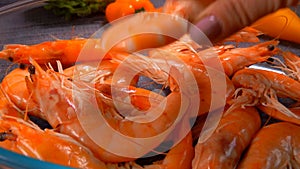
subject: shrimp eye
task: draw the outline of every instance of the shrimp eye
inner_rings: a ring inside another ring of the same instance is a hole
[[[7,140],[16,140],[17,136],[10,132],[1,132],[0,135],[0,140],[1,142]]]
[[[275,48],[275,46],[273,45],[268,45],[267,48],[269,51],[273,51]]]
[[[13,62],[14,58],[13,60],[13,57],[9,56],[8,59],[9,61]]]
[[[35,74],[35,67],[32,65],[31,64],[28,68],[28,72],[31,74]]]

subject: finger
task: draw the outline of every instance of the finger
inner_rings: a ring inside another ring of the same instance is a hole
[[[191,17],[195,16],[205,9],[208,6],[216,0],[166,0],[163,7],[163,11],[166,13],[170,13],[174,15],[178,15],[185,18],[186,19],[191,20]]]
[[[207,35],[210,40],[215,41],[220,40],[228,36],[244,27],[249,25],[261,17],[277,10],[284,7],[295,5],[298,3],[298,0],[262,0],[264,1],[258,0],[217,0],[209,6],[202,12],[198,15],[192,18],[193,23],[199,28]]]

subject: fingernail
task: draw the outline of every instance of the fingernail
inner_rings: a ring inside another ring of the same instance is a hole
[[[199,29],[212,41],[216,40],[221,33],[222,29],[221,30],[221,26],[218,20],[215,16],[211,15],[204,18],[194,25]],[[197,32],[195,29],[195,27],[191,27],[190,32],[191,37],[196,36]]]

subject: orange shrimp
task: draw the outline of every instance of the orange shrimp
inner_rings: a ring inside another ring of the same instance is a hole
[[[299,82],[291,78],[281,74],[271,71],[255,69],[242,69],[233,76],[232,81],[237,88],[241,88],[244,94],[243,99],[240,99],[239,102],[244,102],[243,105],[262,105],[264,110],[271,109],[267,111],[264,111],[274,118],[278,118],[282,120],[294,122],[299,121],[300,117],[299,115],[294,113],[287,108],[279,102],[277,98],[280,97],[285,98],[289,98],[299,102],[300,96],[300,86]],[[278,113],[282,113],[282,115],[276,114]],[[271,110],[276,109],[277,111]]]
[[[257,37],[263,34],[262,32],[255,29],[251,27],[246,27],[235,33],[223,40],[223,42],[227,42],[230,41],[238,43],[241,42],[251,42],[253,43],[260,42],[260,39]]]
[[[178,60],[175,54],[167,50],[156,50],[151,52],[150,57],[151,58],[140,55],[132,55],[124,60],[122,60],[122,64],[127,67],[126,71],[131,72],[129,71],[143,70],[139,72],[139,73],[152,79],[156,82],[160,84],[165,85],[165,87],[170,87],[171,91],[174,91],[173,87],[178,87],[178,85],[173,85],[170,76],[172,76],[171,72],[174,67],[180,67],[179,72],[173,72],[177,76],[185,78],[190,80],[194,78],[197,86],[199,97],[200,95],[199,104],[199,109],[198,116],[207,113],[211,109],[212,105],[212,98],[221,97],[225,99],[233,93],[234,88],[231,82],[228,77],[224,76],[224,73],[213,68],[208,67],[202,64],[189,62],[187,65],[180,60]],[[212,85],[212,79],[216,83],[223,84],[225,85]],[[221,107],[223,105],[214,105],[212,109]],[[183,85],[187,85],[187,80],[181,83]],[[192,84],[192,81],[188,83]],[[144,69],[148,67],[148,69]]]
[[[282,111],[280,109],[266,106],[262,105],[258,105],[257,107],[262,111],[270,116],[279,120],[285,121],[299,125],[300,124],[300,120],[299,118],[295,118],[282,113]],[[293,113],[296,117],[300,117],[300,108],[298,107],[290,107],[292,108],[287,108],[287,110]]]
[[[129,161],[133,158],[123,157],[119,156],[109,152],[104,149],[93,141],[85,131],[80,122],[78,118],[78,113],[94,113],[92,112],[77,112],[84,107],[75,107],[73,91],[80,90],[79,95],[81,101],[85,101],[86,97],[86,93],[93,93],[94,91],[90,85],[82,83],[77,83],[71,80],[66,76],[57,72],[55,72],[50,69],[45,72],[36,62],[32,61],[33,66],[31,66],[31,74],[30,78],[31,79],[27,78],[27,85],[31,92],[33,92],[33,99],[38,103],[40,110],[46,115],[46,119],[53,128],[61,133],[69,135],[82,144],[87,147],[93,152],[95,156],[103,161],[108,162],[120,162]]]
[[[192,164],[194,169],[221,168],[235,168],[244,150],[248,145],[255,134],[259,129],[261,124],[259,116],[257,110],[253,107],[242,108],[236,104],[234,108],[229,108],[224,114],[217,128],[208,140],[196,144],[195,151],[195,156]]]
[[[95,158],[91,151],[70,137],[50,130],[43,131],[36,126],[20,119],[6,116],[1,116],[0,123],[0,135],[1,139],[0,146],[1,147],[20,154],[34,158],[66,166],[81,168],[102,169],[106,169],[105,164],[101,161]]]
[[[277,41],[268,41],[266,42],[260,43],[256,45],[250,47],[244,48],[237,48],[230,50],[227,51],[220,55],[219,56],[220,59],[222,63],[226,75],[231,76],[237,71],[253,64],[259,63],[262,62],[267,61],[268,58],[274,55],[278,52],[279,49],[275,47],[277,46],[279,42]]]
[[[190,169],[191,167],[191,163],[194,156],[194,149],[192,145],[192,137],[191,133],[187,133],[189,134],[175,146],[169,151],[164,159],[161,164],[155,164],[143,167],[146,169],[174,169],[178,168],[183,169]]]
[[[29,64],[29,58],[32,58],[42,65],[49,62],[53,64],[56,60],[60,60],[64,65],[71,65],[75,63],[81,50],[87,41],[87,39],[74,39],[70,40],[60,40],[44,42],[39,44],[31,45],[25,45],[15,44],[5,45],[3,49],[0,53],[0,58],[19,63]]]
[[[299,152],[300,146],[299,147],[300,138],[299,136],[300,128],[299,126],[285,122],[278,122],[280,123],[271,124],[264,127],[260,130],[251,143],[249,148],[245,155],[239,164],[238,169],[245,169],[243,168],[252,169],[257,169],[257,168],[261,169],[282,168],[299,168],[300,164],[299,156]]]
[[[149,137],[157,135],[159,133],[163,132],[170,126],[174,123],[176,119],[179,114],[181,98],[179,92],[173,92],[165,98],[159,94],[146,90],[147,89],[136,88],[132,86],[127,89],[127,87],[120,87],[112,86],[114,92],[119,92],[120,90],[121,94],[113,93],[121,98],[115,98],[114,102],[124,102],[120,104],[129,105],[133,105],[144,112],[144,115],[139,113],[132,112],[132,109],[128,109],[124,106],[121,113],[116,110],[113,110],[112,106],[113,102],[111,96],[107,91],[111,91],[109,86],[105,84],[101,84],[95,87],[105,96],[100,95],[96,95],[102,112],[106,118],[106,121],[116,130],[120,132],[125,135],[133,137]],[[138,123],[131,119],[138,118],[144,118],[144,120],[151,119],[152,116],[157,116],[155,111],[162,111],[159,109],[157,110],[149,109],[151,106],[155,108],[165,108],[160,116],[150,122]],[[123,92],[127,92],[131,98],[131,103],[126,103],[125,98],[122,98]]]
[[[214,67],[216,60],[215,58],[218,57],[220,61],[227,76],[232,76],[236,71],[253,64],[262,62],[267,61],[268,58],[278,53],[279,49],[277,47],[279,41],[270,41],[259,43],[255,45],[245,48],[235,48],[231,45],[215,47],[210,48],[197,52],[198,48],[201,49],[199,45],[192,41],[189,36],[185,36],[175,42],[161,48],[163,50],[167,51],[183,60],[187,64],[199,63]],[[149,56],[156,55],[157,52],[155,50],[150,52]]]
[[[39,116],[39,117],[44,118],[43,114],[40,113],[38,109],[37,104],[29,97],[31,97],[26,85],[25,77],[30,75],[27,69],[17,68],[13,70],[3,78],[1,85],[2,90],[13,105],[17,107],[20,111]]]
[[[23,117],[22,113],[19,112],[14,106],[8,98],[7,100],[7,95],[6,97],[2,90],[0,90],[0,116],[4,114],[5,115],[16,117],[22,118]]]

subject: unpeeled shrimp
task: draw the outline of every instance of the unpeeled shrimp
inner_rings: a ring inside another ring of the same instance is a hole
[[[188,133],[182,140],[169,151],[164,159],[161,163],[162,164],[155,164],[143,167],[146,169],[174,169],[178,168],[183,169],[190,169],[191,167],[191,163],[194,156],[194,149],[192,145],[192,134],[190,133]]]
[[[8,98],[7,100],[7,95],[6,97],[2,90],[0,90],[0,114],[2,115],[6,115],[15,117],[19,117],[19,118],[23,117],[22,113],[19,112],[18,109],[17,110]]]
[[[34,158],[66,166],[74,167],[78,168],[95,169],[106,169],[105,164],[101,161],[95,158],[91,151],[70,137],[66,135],[60,134],[50,130],[43,131],[34,125],[17,118],[14,118],[2,115],[0,119],[0,135],[1,139],[0,146],[1,147],[20,154]]]
[[[78,89],[79,98],[81,102],[86,100],[86,93],[94,93],[93,89],[83,83],[76,83],[68,78],[69,77],[49,69],[46,73],[36,62],[32,61],[34,71],[31,74],[30,78],[27,79],[27,85],[32,94],[33,98],[37,103],[41,111],[45,114],[46,118],[45,118],[53,128],[61,133],[69,135],[90,149],[94,154],[98,158],[106,162],[122,162],[131,160],[131,158],[126,157],[122,157],[109,152],[104,149],[100,146],[95,143],[87,134],[83,128],[77,116],[77,113],[89,114],[95,112],[78,112],[83,107],[75,107],[74,99],[73,95]]]
[[[22,68],[17,68],[13,70],[3,78],[1,85],[1,89],[4,93],[6,97],[16,108],[24,113],[28,113],[33,115],[37,115],[42,118],[44,118],[43,114],[41,114],[38,110],[37,104],[31,99],[31,97],[30,93],[27,88],[25,80],[25,77],[30,75],[27,69],[28,68],[20,69]]]
[[[209,66],[213,67],[216,63],[216,58],[219,58],[222,65],[225,73],[227,76],[231,76],[237,71],[245,67],[258,63],[262,62],[267,61],[267,59],[274,55],[278,53],[279,49],[278,50],[277,46],[279,42],[274,40],[260,43],[249,47],[243,48],[235,48],[231,45],[227,46],[212,47],[210,48],[198,51],[201,47],[193,41],[190,37],[186,35],[177,41],[161,48],[161,49],[169,52],[173,55],[183,60],[187,64],[200,63]],[[151,50],[149,56],[157,55],[156,50]]]
[[[95,87],[100,91],[101,95],[96,95],[101,109],[108,123],[116,130],[120,132],[125,135],[133,137],[151,137],[163,132],[174,123],[176,119],[179,114],[180,109],[181,97],[179,92],[173,92],[166,97],[166,98],[157,93],[146,90],[147,89],[136,88],[132,86],[128,88],[127,87],[121,88],[123,87],[111,86],[111,87],[116,89],[111,89],[108,85],[100,85]],[[120,111],[114,110],[113,106],[114,102],[120,104],[124,105]],[[133,104],[137,109],[143,112],[133,112],[132,109],[124,107],[127,105]],[[110,91],[119,92],[121,94],[115,93],[114,94],[120,96],[113,98],[116,100],[112,100],[112,95],[111,97]],[[144,120],[144,122],[137,122],[133,119],[138,118],[141,120]],[[129,93],[130,99],[126,98],[126,93]],[[130,101],[128,104],[126,100]]]
[[[251,143],[249,148],[245,155],[239,164],[238,169],[258,169],[256,168],[263,169],[286,168],[300,168],[300,162],[299,153],[300,147],[299,143],[300,136],[299,138],[300,127],[296,125],[290,123],[284,122],[278,122],[280,123],[271,124],[262,128],[255,137]]]
[[[240,91],[243,91],[243,99],[236,100],[246,105],[256,105],[265,110],[266,113],[275,118],[282,119],[280,120],[295,122],[299,121],[300,117],[299,115],[294,113],[285,106],[278,101],[278,97],[289,98],[299,102],[300,96],[300,86],[299,82],[285,75],[281,74],[271,71],[255,69],[243,69],[239,71],[233,76],[232,81],[237,88],[241,88]],[[283,114],[277,114],[281,112]],[[278,111],[274,111],[274,109]]]
[[[70,65],[75,63],[80,52],[87,40],[88,39],[75,39],[71,40],[60,40],[44,42],[39,44],[31,45],[27,45],[15,44],[5,45],[3,49],[0,53],[0,58],[19,63],[29,64],[29,58],[32,58],[41,64],[46,64],[49,62],[54,63],[59,60],[66,65]]]
[[[244,151],[257,131],[259,130],[261,122],[257,110],[253,107],[241,108],[241,104],[240,106],[229,109],[224,114],[218,126],[215,131],[205,142],[197,143],[195,149],[195,157],[193,160],[193,169],[221,168],[231,169],[236,167],[241,156],[243,151]]]

